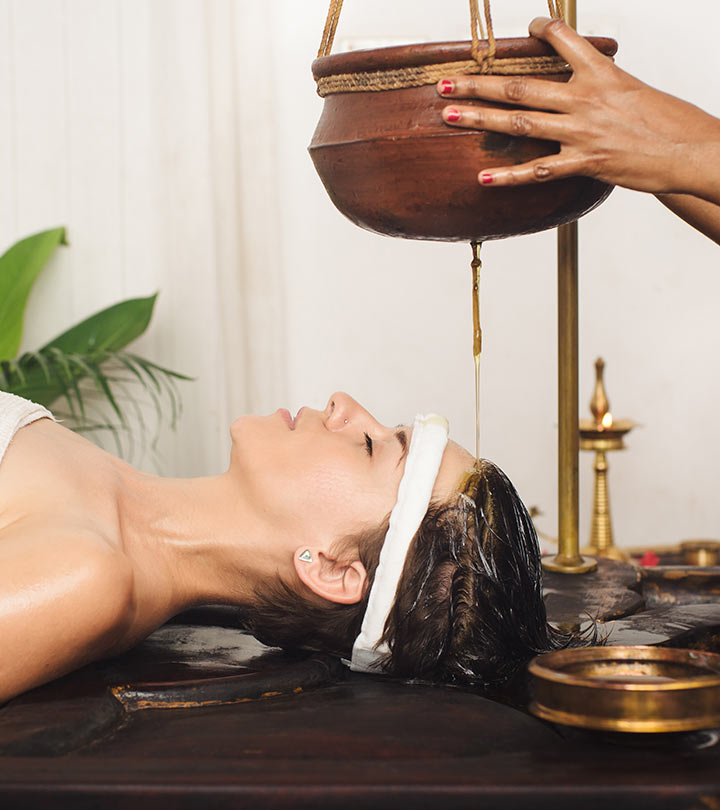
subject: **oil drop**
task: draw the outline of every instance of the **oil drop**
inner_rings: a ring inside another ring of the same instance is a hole
[[[480,322],[480,303],[479,274],[482,264],[480,257],[481,242],[471,241],[471,245],[473,256],[471,264],[472,274],[472,301],[473,323],[473,353],[475,372],[475,455],[477,464],[480,458],[480,360],[482,349],[482,332]]]

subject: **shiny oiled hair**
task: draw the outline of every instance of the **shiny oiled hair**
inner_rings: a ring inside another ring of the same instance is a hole
[[[528,513],[511,482],[495,464],[482,460],[466,477],[456,495],[445,503],[432,503],[412,543],[383,636],[390,651],[383,663],[384,672],[403,678],[416,678],[437,682],[485,686],[500,684],[535,654],[583,643],[578,637],[565,636],[548,624],[542,592],[542,574],[536,532]],[[355,638],[359,633],[388,524],[387,518],[376,530],[338,543],[338,559],[360,559],[368,573],[368,584],[362,601],[351,605],[335,604],[316,596],[303,586],[277,582],[258,592],[256,603],[247,609],[244,625],[263,643],[288,649],[311,649],[349,658]]]

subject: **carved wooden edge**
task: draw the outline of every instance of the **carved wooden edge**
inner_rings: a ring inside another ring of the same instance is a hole
[[[347,670],[339,661],[328,656],[315,655],[274,670],[210,679],[163,683],[131,684],[109,688],[103,693],[94,697],[83,696],[60,700],[52,717],[48,716],[42,705],[22,701],[12,702],[4,709],[0,721],[0,756],[23,757],[54,757],[73,752],[115,732],[126,722],[132,712],[150,709],[179,709],[234,704],[296,694],[338,682]]]
[[[162,683],[145,683],[120,685],[110,688],[111,695],[129,712],[153,709],[181,709],[234,704],[295,694],[334,683],[346,670],[338,659],[322,655],[314,655],[309,658],[274,670],[216,678]]]
[[[62,755],[87,745],[116,730],[123,722],[127,715],[122,706],[105,695],[97,697],[80,697],[62,701],[50,717],[45,710],[39,716],[32,704],[12,703],[4,709],[0,726],[0,757],[50,757]]]

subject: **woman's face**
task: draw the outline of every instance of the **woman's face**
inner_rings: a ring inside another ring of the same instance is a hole
[[[388,427],[381,424],[357,402],[345,393],[334,393],[322,411],[302,407],[293,420],[288,411],[281,409],[268,416],[242,416],[231,425],[233,444],[231,471],[241,477],[243,488],[255,509],[277,523],[278,529],[294,533],[300,543],[310,539],[336,540],[369,528],[376,528],[394,507],[412,431],[407,426]],[[453,441],[448,443],[432,497],[442,500],[449,497],[464,472],[472,466],[474,458]]]

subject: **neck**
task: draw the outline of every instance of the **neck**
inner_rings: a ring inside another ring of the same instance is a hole
[[[247,604],[253,602],[256,586],[277,574],[291,576],[291,564],[281,541],[267,519],[257,515],[243,495],[242,486],[229,471],[221,475],[192,479],[167,479],[133,472],[127,474],[121,488],[120,507],[121,537],[124,549],[132,562],[135,575],[137,607],[158,623],[188,607],[199,604]]]

